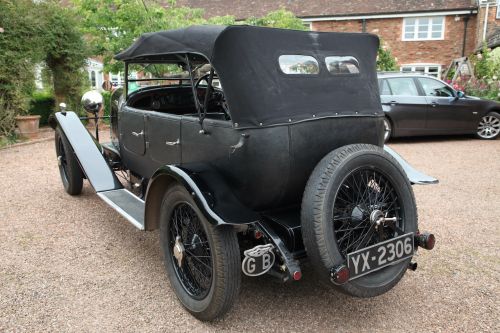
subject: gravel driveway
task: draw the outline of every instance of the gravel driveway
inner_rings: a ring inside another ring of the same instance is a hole
[[[440,179],[440,185],[414,187],[419,208],[420,228],[434,231],[438,240],[436,248],[431,252],[419,251],[417,271],[408,273],[393,291],[373,299],[354,299],[317,284],[305,266],[302,282],[282,286],[269,278],[244,278],[238,303],[226,317],[214,323],[203,323],[196,320],[182,309],[170,287],[162,266],[157,231],[145,233],[138,230],[99,200],[87,182],[82,195],[73,198],[64,192],[57,169],[53,142],[44,142],[0,151],[0,331],[26,332],[133,332],[188,331],[338,331],[342,332],[403,331],[449,332],[454,331],[500,331],[500,141],[481,141],[469,138],[432,139],[396,141],[390,145],[416,167]]]

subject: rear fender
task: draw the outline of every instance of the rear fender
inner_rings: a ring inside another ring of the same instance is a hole
[[[386,145],[384,145],[384,150],[397,160],[397,161],[401,166],[405,172],[408,178],[412,184],[427,185],[432,184],[436,184],[439,182],[437,179],[427,175],[417,170],[413,167],[397,153]]]
[[[207,165],[202,164],[188,167],[181,167],[170,165],[166,165],[160,168],[155,172],[150,181],[146,192],[145,209],[145,230],[153,230],[159,228],[160,220],[160,212],[163,195],[168,187],[176,183],[181,184],[192,196],[197,206],[201,211],[209,222],[214,225],[237,225],[254,223],[259,221],[259,215],[246,207],[236,198],[218,172]]]

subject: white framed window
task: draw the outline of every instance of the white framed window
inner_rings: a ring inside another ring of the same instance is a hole
[[[401,66],[400,69],[401,72],[417,72],[426,74],[431,75],[437,78],[440,78],[441,70],[441,65],[437,64],[407,64]]]
[[[500,0],[497,0],[496,16],[496,19],[500,19]]]
[[[121,87],[123,83],[124,79],[122,77],[122,73],[120,72],[116,74],[114,73],[110,73],[110,78],[111,82],[114,87]]]
[[[445,16],[433,16],[431,17],[409,17],[403,19],[403,34],[402,39],[403,41],[424,40],[440,40],[444,39],[444,32]]]

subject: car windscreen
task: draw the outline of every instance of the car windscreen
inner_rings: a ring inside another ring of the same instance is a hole
[[[133,63],[128,65],[127,86],[127,91],[129,94],[140,89],[147,88],[154,86],[165,86],[189,84],[190,80],[189,72],[181,64],[175,63]]]

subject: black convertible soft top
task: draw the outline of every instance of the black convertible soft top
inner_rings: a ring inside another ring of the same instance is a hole
[[[301,31],[238,25],[232,26],[213,26],[207,25],[144,34],[129,48],[114,58],[128,62],[143,61],[150,59],[160,60],[162,55],[178,53],[192,53],[201,54],[209,60],[218,73],[229,107],[234,125],[239,128],[269,126],[327,117],[350,116],[374,116],[382,114],[376,71],[376,58],[379,41],[375,35],[363,33],[345,33]],[[281,71],[278,59],[282,55],[305,55],[315,57],[320,67],[319,75],[295,75],[285,74]],[[353,56],[359,61],[359,74],[331,74],[326,67],[325,58],[331,56]]]

